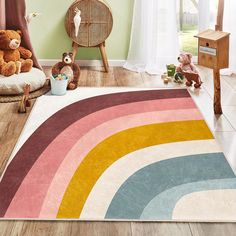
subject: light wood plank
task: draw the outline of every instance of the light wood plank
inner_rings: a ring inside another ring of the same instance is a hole
[[[235,130],[236,130],[236,106],[224,106],[224,111],[225,117],[229,120],[230,120],[231,123]]]
[[[144,85],[145,86],[141,75],[139,73],[135,73],[119,67],[115,67],[114,69],[113,67],[114,73],[115,78],[117,82],[118,87],[119,86],[134,87],[140,87]]]
[[[165,89],[172,88],[186,88],[185,84],[183,83],[184,84],[175,83],[173,78],[170,80],[168,84],[165,84],[163,80],[162,80],[160,75],[152,75],[145,73],[141,73],[141,76],[143,80],[143,86],[145,87],[149,87],[154,88],[152,87],[161,88],[167,88]]]
[[[88,73],[88,69],[87,67],[83,67],[82,69],[81,67],[81,72],[78,84],[80,87],[86,87],[88,82],[87,83]]]
[[[231,124],[225,116],[226,115],[216,116],[215,116],[213,108],[213,101],[212,99],[206,91],[205,89],[197,90],[193,89],[189,89],[189,91],[196,104],[202,113],[206,121],[212,132],[219,131],[226,132],[235,131]]]
[[[235,174],[236,176],[236,157],[236,132],[215,132],[215,135],[216,139],[221,147],[229,163]]]
[[[76,222],[72,222],[71,225],[71,235],[75,236],[78,235],[88,236],[95,235],[108,236],[112,235],[117,236],[129,236],[132,234],[131,231],[131,223],[127,222],[128,223],[120,222],[112,222],[114,223],[106,222],[82,222],[80,223]]]
[[[114,77],[113,68],[110,68],[109,72],[107,73],[103,72],[103,71],[102,67],[92,67],[88,70],[87,75],[87,82],[86,86],[93,87],[101,87],[108,86],[112,87],[113,86],[117,86],[117,85],[116,81]]]
[[[13,221],[0,221],[0,235],[5,236],[9,236],[13,235],[12,232],[15,222]]]
[[[164,84],[163,80],[162,82],[160,76],[152,75],[150,75],[146,73],[141,73],[141,77],[143,81],[143,83],[145,87],[153,87],[161,85],[159,84],[162,83],[161,86],[165,85]],[[168,87],[168,85],[165,86]]]
[[[26,121],[27,120],[29,115],[32,108],[32,107],[27,110],[30,112],[23,114],[19,114],[18,111],[18,103],[13,103],[1,104],[0,102],[0,109],[1,125],[0,142],[1,146],[0,151],[0,175],[1,175],[6,165],[12,151],[18,139]],[[34,102],[33,100],[32,105],[33,107]]]
[[[145,235],[152,236],[156,235],[161,236],[192,236],[191,231],[188,223],[132,223],[132,235],[135,236],[143,236]]]
[[[193,236],[235,236],[236,234],[236,224],[226,224],[228,223],[221,224],[217,224],[197,223],[191,223],[190,226]]]
[[[234,80],[236,85],[236,76],[235,78],[233,77],[221,76],[221,91],[222,97],[221,95],[222,105],[225,106],[235,106],[236,104],[236,92],[229,82],[227,82],[228,81],[231,81],[232,84],[234,84]],[[214,96],[214,85],[213,72],[208,69],[200,67],[199,68],[200,72],[203,82],[204,82],[202,86],[209,94],[213,99]],[[227,77],[227,81],[226,82],[226,79]]]
[[[73,236],[79,236],[77,235],[86,236],[98,235],[105,236],[128,236],[132,235],[131,228],[131,222],[88,222],[68,221],[60,222],[50,221],[46,222],[46,221],[42,222],[34,221],[6,221],[4,222],[0,222],[0,235],[3,236],[16,236],[14,235],[21,236],[46,236],[51,235],[62,236],[66,235]]]
[[[222,76],[223,80],[227,82],[230,87],[235,91],[236,91],[236,75],[231,75],[233,76]]]

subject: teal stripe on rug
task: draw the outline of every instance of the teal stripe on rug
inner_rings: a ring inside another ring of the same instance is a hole
[[[177,202],[184,196],[191,193],[204,191],[209,190],[232,189],[236,189],[236,178],[231,178],[233,179],[222,179],[212,180],[200,182],[196,182],[182,185],[169,189],[158,195],[153,199],[149,203],[145,208],[140,218],[140,219],[147,220],[157,219],[160,220],[172,220],[172,214]]]
[[[236,179],[236,177],[225,158],[223,153],[219,153],[209,154],[196,155],[176,158],[155,163],[140,170],[132,176],[123,184],[114,197],[109,207],[106,215],[106,219],[139,219],[141,216],[145,208],[150,202],[153,199],[158,195],[167,190],[183,184],[212,180],[227,179]]]

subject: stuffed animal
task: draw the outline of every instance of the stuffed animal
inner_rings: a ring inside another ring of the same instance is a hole
[[[31,101],[29,100],[30,92],[30,85],[28,84],[26,84],[24,88],[24,93],[22,97],[22,99],[19,103],[19,105],[18,112],[21,113],[26,113],[27,111],[27,107],[31,107]]]
[[[7,30],[0,30],[0,74],[1,74],[5,76],[9,76],[22,72],[28,72],[32,69],[33,63],[34,62],[30,59],[32,56],[32,54],[30,50],[28,50],[21,46],[21,38],[22,34],[21,31]]]
[[[181,73],[187,79],[186,86],[192,86],[193,82],[195,83],[194,86],[196,88],[200,88],[202,84],[200,77],[195,65],[192,62],[192,55],[189,53],[181,53],[179,57],[178,58],[179,63],[180,61],[180,65],[176,68],[177,73]]]
[[[64,74],[69,78],[68,83],[68,88],[69,90],[73,90],[77,88],[80,74],[80,68],[77,64],[73,62],[73,53],[66,53],[68,52],[64,53],[62,58],[62,62],[57,63],[52,69],[52,75],[55,77],[59,75],[60,74]]]

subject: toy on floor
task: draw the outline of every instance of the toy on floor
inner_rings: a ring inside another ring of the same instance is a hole
[[[187,79],[186,86],[192,86],[193,83],[195,83],[194,86],[196,88],[200,88],[202,84],[200,77],[195,65],[192,62],[192,55],[189,53],[181,53],[179,57],[178,58],[179,63],[180,61],[180,65],[176,68],[176,72],[181,74]]]
[[[171,82],[171,76],[170,78],[166,72],[161,75],[161,79],[163,80],[164,84],[169,84],[170,80]]]
[[[176,74],[175,72],[174,78],[174,82],[179,84],[183,84],[184,80],[184,77],[182,73],[177,72]]]
[[[28,72],[32,69],[33,63],[34,62],[30,59],[32,56],[32,54],[30,50],[28,50],[21,46],[21,39],[22,35],[21,31],[7,30],[0,30],[0,74],[7,77],[21,72]]]
[[[80,75],[80,66],[73,62],[73,53],[64,53],[63,55],[62,62],[57,63],[52,69],[52,74],[54,78],[61,74],[65,74],[68,78],[68,87],[66,87],[70,90],[73,90],[77,88]]]
[[[186,80],[187,80],[186,85],[187,86],[189,87],[193,85],[194,82],[194,87],[196,88],[200,88],[202,84],[202,81],[200,79],[199,74],[186,72],[184,73]]]
[[[174,64],[170,64],[166,66],[167,68],[167,73],[168,77],[174,77],[176,70],[176,66]]]
[[[164,84],[168,84],[169,82],[169,77],[168,77],[164,79]]]
[[[22,99],[19,103],[19,104],[18,112],[21,113],[26,113],[27,111],[27,107],[31,107],[31,101],[29,99],[30,89],[30,85],[28,84],[26,84],[24,88],[24,93]]]

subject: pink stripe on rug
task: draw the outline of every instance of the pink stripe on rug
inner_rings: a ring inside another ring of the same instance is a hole
[[[141,102],[121,105],[96,112],[76,122],[61,133],[46,149],[39,158],[22,183],[9,207],[5,216],[11,218],[19,215],[25,218],[38,218],[42,204],[51,182],[54,177],[56,172],[66,156],[68,152],[70,152],[75,143],[89,131],[93,132],[94,127],[112,119],[135,113],[139,113],[176,108],[177,107],[180,109],[184,107],[189,108],[195,107],[195,105],[190,98],[179,99],[174,99],[160,100]],[[62,194],[63,197],[64,192],[61,192],[56,200],[55,205],[60,204]],[[69,172],[67,175],[63,177],[63,183],[68,182]],[[53,208],[54,218],[58,209]],[[92,141],[96,138],[97,132],[95,136],[93,133]],[[69,167],[77,169],[78,165]],[[188,113],[192,113],[189,109]],[[172,115],[175,111],[171,111]],[[79,142],[83,145],[83,141]],[[64,177],[67,178],[65,182]]]

